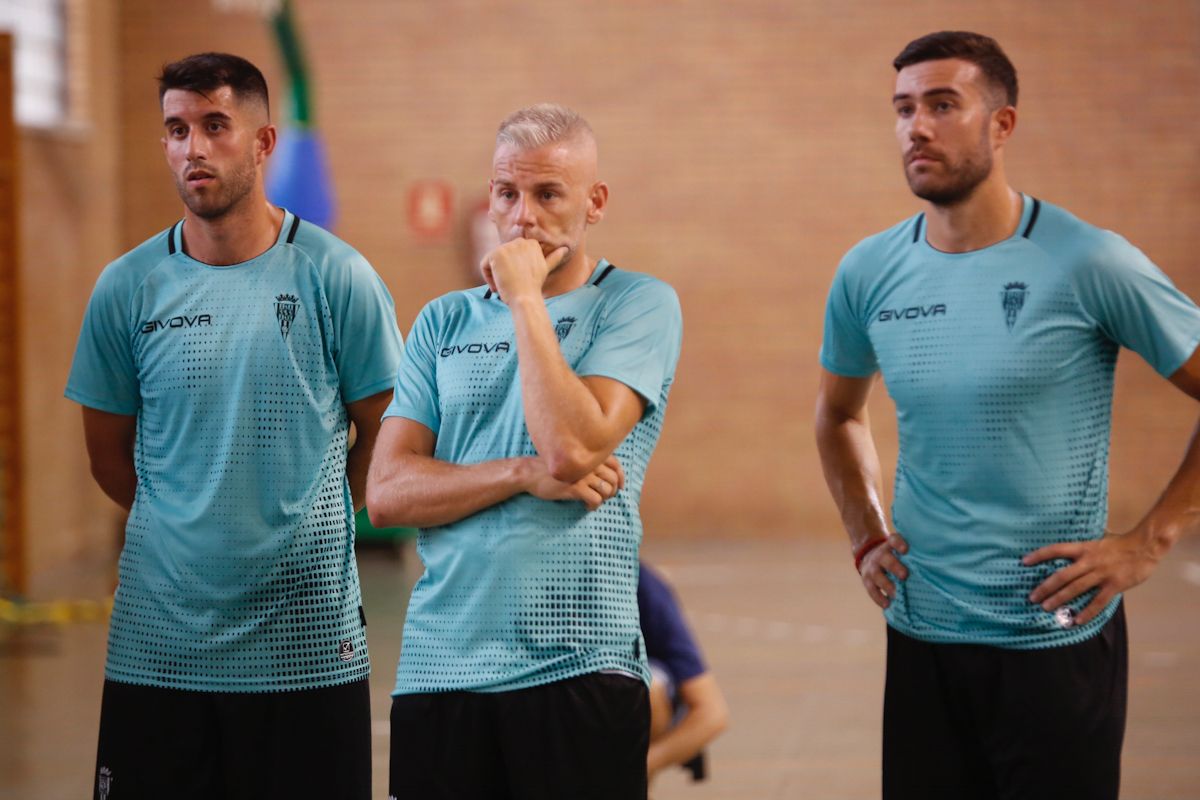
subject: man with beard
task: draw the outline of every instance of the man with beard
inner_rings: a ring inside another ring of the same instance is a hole
[[[888,642],[884,718],[884,798],[1117,798],[1126,702],[1127,654],[1121,593],[1146,579],[1177,537],[1195,528],[1200,496],[1200,449],[1194,440],[1164,494],[1138,525],[1124,535],[1104,533],[1113,371],[1120,346],[1130,347],[1187,394],[1200,398],[1200,312],[1144,255],[1116,234],[1092,227],[1055,206],[1014,191],[1005,178],[1004,153],[1017,121],[1016,71],[995,41],[979,34],[943,31],[914,40],[897,56],[894,108],[905,173],[912,191],[927,203],[924,212],[855,246],[838,268],[827,303],[816,430],[825,476],[851,541],[854,562],[869,597],[886,612]],[[890,529],[882,506],[879,462],[869,428],[866,399],[880,372],[897,407],[900,451]]]
[[[650,714],[645,646],[639,628],[636,590],[641,526],[638,507],[645,471],[658,437],[680,349],[681,315],[675,292],[663,282],[586,254],[587,228],[603,219],[609,187],[597,177],[597,142],[585,119],[561,106],[544,104],[516,111],[500,125],[494,151],[489,214],[503,243],[482,260],[484,286],[443,296],[426,305],[414,324],[370,472],[367,500],[374,524],[420,527],[418,547],[425,568],[408,605],[391,716],[391,794],[396,798],[645,799]]]
[[[109,637],[97,759],[97,798],[368,798],[370,789],[369,665],[353,546],[353,507],[363,499],[367,465],[402,349],[391,297],[370,265],[346,243],[266,201],[262,170],[276,143],[265,82],[257,67],[236,56],[208,52],[166,65],[159,80],[166,160],[185,206],[183,219],[105,267],[89,303],[65,395],[83,405],[84,432],[93,475],[106,494],[129,512]]]

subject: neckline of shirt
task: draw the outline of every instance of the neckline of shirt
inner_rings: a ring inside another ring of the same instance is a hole
[[[929,243],[927,237],[927,215],[922,213],[917,224],[921,226],[919,238],[917,243],[924,251],[949,259],[958,259],[977,255],[1003,246],[1011,242],[1022,238],[1029,225],[1035,202],[1031,196],[1022,191],[1022,213],[1017,225],[1011,235],[1003,239],[981,248],[955,253],[940,250]]]
[[[212,265],[194,258],[184,251],[183,244],[183,230],[185,219],[182,219],[173,226],[168,234],[172,251],[169,255],[178,256],[191,263],[208,269],[222,271],[232,270],[251,265],[275,251],[279,246],[289,242],[298,219],[292,212],[283,207],[284,215],[277,238],[271,247],[254,257],[245,261],[224,265]]]

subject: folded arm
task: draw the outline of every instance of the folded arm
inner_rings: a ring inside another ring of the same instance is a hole
[[[428,427],[403,417],[389,417],[382,422],[367,482],[366,500],[372,524],[378,527],[404,526],[426,528],[452,523],[525,492],[547,500],[576,500],[592,511],[624,486],[624,473],[615,458],[609,457],[575,482],[563,482],[553,478],[539,457],[506,458],[466,465],[454,464],[434,458],[436,436]]]

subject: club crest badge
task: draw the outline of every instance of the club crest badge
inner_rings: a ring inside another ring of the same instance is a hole
[[[287,294],[280,294],[275,299],[275,303],[276,315],[280,325],[281,336],[286,340],[288,336],[292,324],[295,319],[299,302],[295,295]]]
[[[355,651],[354,646],[351,640],[347,639],[340,642],[338,652],[339,659],[344,662],[350,662],[354,657]]]
[[[97,793],[100,800],[107,800],[111,791],[112,779],[112,772],[107,766],[101,766],[98,772],[97,783]]]
[[[1024,305],[1028,292],[1027,284],[1020,282],[1013,282],[1005,285],[1001,295],[1002,303],[1007,327],[1011,331],[1016,323],[1017,317]]]
[[[576,318],[568,316],[561,318],[556,322],[555,331],[557,338],[560,343],[568,336],[576,322]]]

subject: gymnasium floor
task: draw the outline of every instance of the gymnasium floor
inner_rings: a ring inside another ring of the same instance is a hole
[[[878,796],[879,726],[884,640],[882,622],[854,579],[844,545],[830,537],[797,541],[649,542],[642,552],[675,582],[733,711],[733,726],[710,750],[711,778],[703,784],[689,784],[680,770],[663,775],[651,789],[654,800],[866,799]],[[105,635],[103,624],[13,627],[0,624],[0,798],[37,800],[90,797]],[[1200,539],[1181,542],[1149,582],[1132,592],[1128,608],[1131,634],[1131,690],[1122,797],[1128,800],[1188,800],[1200,797],[1200,680],[1200,615]],[[359,552],[373,661],[372,687],[375,723],[375,798],[386,798],[388,701],[407,586],[414,576],[413,560],[401,561],[385,548]],[[103,565],[61,577],[64,592],[100,591]]]

